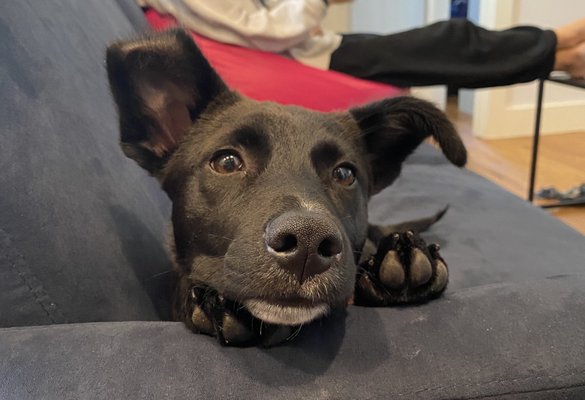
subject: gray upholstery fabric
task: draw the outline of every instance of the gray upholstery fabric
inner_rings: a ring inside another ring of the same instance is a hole
[[[111,40],[132,35],[133,28],[114,1],[83,0],[30,1],[1,2],[0,10],[0,181],[0,326],[105,320],[158,319],[166,317],[168,295],[165,291],[169,266],[162,242],[170,207],[155,182],[123,155],[118,146],[118,127],[113,105],[109,95],[104,65],[105,47]]]
[[[445,298],[421,307],[382,309],[350,307],[347,318],[332,318],[305,328],[291,345],[269,349],[222,348],[210,337],[190,334],[181,324],[146,322],[107,323],[5,329],[0,332],[0,397],[24,399],[185,399],[434,399],[486,398],[523,399],[585,399],[585,312],[585,277],[571,277],[487,286],[448,294]]]
[[[144,14],[141,8],[137,6],[137,2],[134,0],[114,0],[118,5],[120,9],[134,28],[137,33],[146,32],[150,30],[150,26],[145,18],[144,19]]]
[[[372,221],[388,223],[430,215],[446,205],[451,205],[445,217],[422,236],[428,241],[433,241],[441,244],[442,254],[450,265],[450,290],[503,282],[521,281],[564,274],[585,274],[585,237],[551,216],[548,212],[531,205],[471,172],[446,164],[438,166],[419,163],[406,164],[401,177],[390,187],[371,201],[370,216]]]

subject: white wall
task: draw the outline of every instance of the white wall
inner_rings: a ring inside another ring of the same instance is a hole
[[[504,88],[463,91],[460,97],[460,107],[473,115],[473,132],[478,136],[485,138],[498,138],[533,135],[537,86],[536,82]],[[516,25],[536,25],[545,28],[553,28],[585,16],[585,0],[575,0],[552,1],[547,0],[472,0],[470,11],[471,16],[484,27],[492,29],[501,29]],[[585,130],[585,91],[556,84],[550,82],[545,84],[545,97],[542,129],[543,133],[559,133]]]
[[[425,11],[426,4],[425,0],[354,0],[352,8],[352,19],[351,23],[352,31],[358,33],[362,32],[369,33],[387,34],[401,31],[424,25],[426,12]]]

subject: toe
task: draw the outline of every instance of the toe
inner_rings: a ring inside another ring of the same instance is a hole
[[[416,248],[412,250],[411,256],[410,277],[410,283],[412,287],[418,287],[428,283],[432,276],[432,266],[430,261],[426,255],[419,249]]]
[[[367,305],[379,305],[384,304],[386,299],[383,293],[372,280],[368,273],[364,273],[359,275],[356,284],[356,290],[354,296],[354,301],[356,304]]]
[[[436,272],[435,279],[431,286],[431,291],[435,293],[441,292],[447,286],[448,280],[448,271],[447,267],[443,261],[437,260]]]
[[[213,335],[214,331],[213,323],[211,321],[204,312],[199,306],[195,306],[192,313],[191,317],[191,321],[195,329],[201,333]]]
[[[380,266],[379,275],[380,280],[384,286],[389,288],[394,289],[400,288],[404,284],[405,278],[405,274],[403,266],[399,258],[397,251],[391,250],[393,251],[388,251],[382,262]]]
[[[223,318],[222,328],[222,332],[223,338],[226,344],[239,344],[247,342],[252,340],[255,338],[255,334],[243,323],[236,316],[229,312],[226,312]]]

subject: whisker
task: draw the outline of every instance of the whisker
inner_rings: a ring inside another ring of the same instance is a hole
[[[166,270],[168,271],[163,271],[165,272],[158,273],[154,275],[147,279],[153,279],[167,274],[172,273],[175,271],[173,270]]]
[[[290,341],[297,337],[299,334],[301,330],[304,325],[305,324],[301,324],[294,332],[285,339],[286,341]]]

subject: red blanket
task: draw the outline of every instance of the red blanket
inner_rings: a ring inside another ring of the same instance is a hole
[[[217,42],[193,33],[194,39],[212,65],[230,87],[253,99],[274,101],[283,104],[297,105],[320,111],[339,110],[387,97],[403,94],[404,90],[391,86],[359,79],[332,71],[323,71],[303,65],[293,60],[274,54]],[[153,10],[146,10],[146,17],[154,30],[163,30],[177,25],[176,19],[160,14]]]

